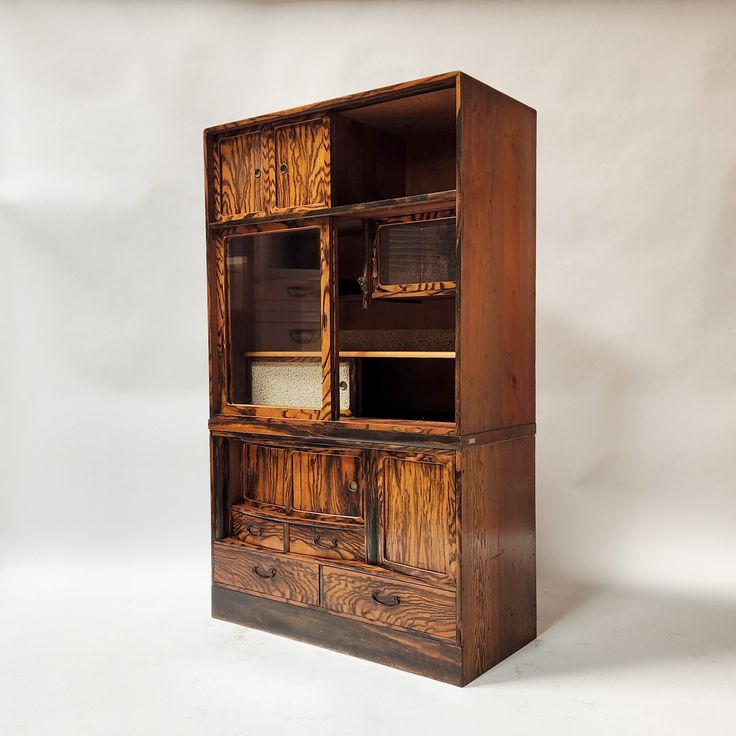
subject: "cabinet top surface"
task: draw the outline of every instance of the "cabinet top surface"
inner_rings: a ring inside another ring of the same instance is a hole
[[[440,74],[361,92],[351,94],[329,100],[305,105],[276,112],[269,113],[209,127],[204,130],[205,135],[215,135],[232,130],[285,118],[295,117],[332,110],[339,110],[403,96],[410,95],[435,89],[450,88],[456,85],[461,78],[470,78],[466,74],[460,71],[452,71]]]

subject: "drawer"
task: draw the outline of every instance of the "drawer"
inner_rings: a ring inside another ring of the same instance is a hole
[[[319,606],[319,565],[308,561],[289,559],[279,555],[273,555],[232,545],[216,543],[213,547],[213,577],[215,584],[222,584],[242,591],[258,593]]]
[[[355,529],[338,529],[315,526],[305,526],[289,525],[289,552],[321,558],[365,561],[365,541],[363,528]]]
[[[323,605],[330,610],[427,634],[434,637],[452,640],[456,640],[456,613],[455,596],[453,592],[394,580],[390,578],[323,567]]]
[[[243,542],[261,547],[284,552],[284,539],[285,525],[281,523],[263,519],[233,510],[231,514],[231,536]]]

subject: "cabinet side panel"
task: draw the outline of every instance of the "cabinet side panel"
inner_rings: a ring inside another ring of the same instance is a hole
[[[459,426],[463,434],[535,422],[535,216],[536,186],[536,112],[465,75],[461,75],[459,99],[458,170],[458,231],[461,263],[459,360]]]
[[[462,451],[461,522],[460,624],[463,647],[463,669],[465,682],[469,682],[536,637],[536,581],[534,515],[534,437],[528,437],[485,445]]]

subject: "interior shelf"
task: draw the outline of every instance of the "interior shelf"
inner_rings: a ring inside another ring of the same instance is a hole
[[[339,351],[340,358],[397,358],[442,359],[455,359],[456,355],[454,351],[352,351]],[[322,353],[315,351],[303,352],[293,351],[253,351],[242,353],[245,358],[320,358]]]
[[[423,211],[441,209],[445,207],[454,207],[456,199],[456,188],[442,191],[344,205],[326,208],[296,209],[291,212],[282,212],[268,215],[256,214],[241,216],[210,223],[210,227],[217,229],[234,226],[240,223],[270,221],[283,221],[330,216],[339,216],[365,218],[379,217],[385,215],[397,215],[409,213],[419,213]]]

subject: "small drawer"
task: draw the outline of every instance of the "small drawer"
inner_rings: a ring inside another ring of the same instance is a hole
[[[216,543],[213,548],[214,582],[248,592],[253,592],[319,606],[319,565],[305,560],[301,561],[221,543]]]
[[[433,637],[456,640],[456,611],[454,592],[397,581],[390,578],[323,567],[323,606],[336,612],[353,615],[371,621],[384,623],[427,634]]]
[[[313,526],[289,525],[289,552],[321,558],[365,561],[365,541],[363,528],[353,529],[338,529]]]
[[[284,524],[249,515],[233,510],[231,514],[231,536],[243,542],[260,547],[284,552]]]

